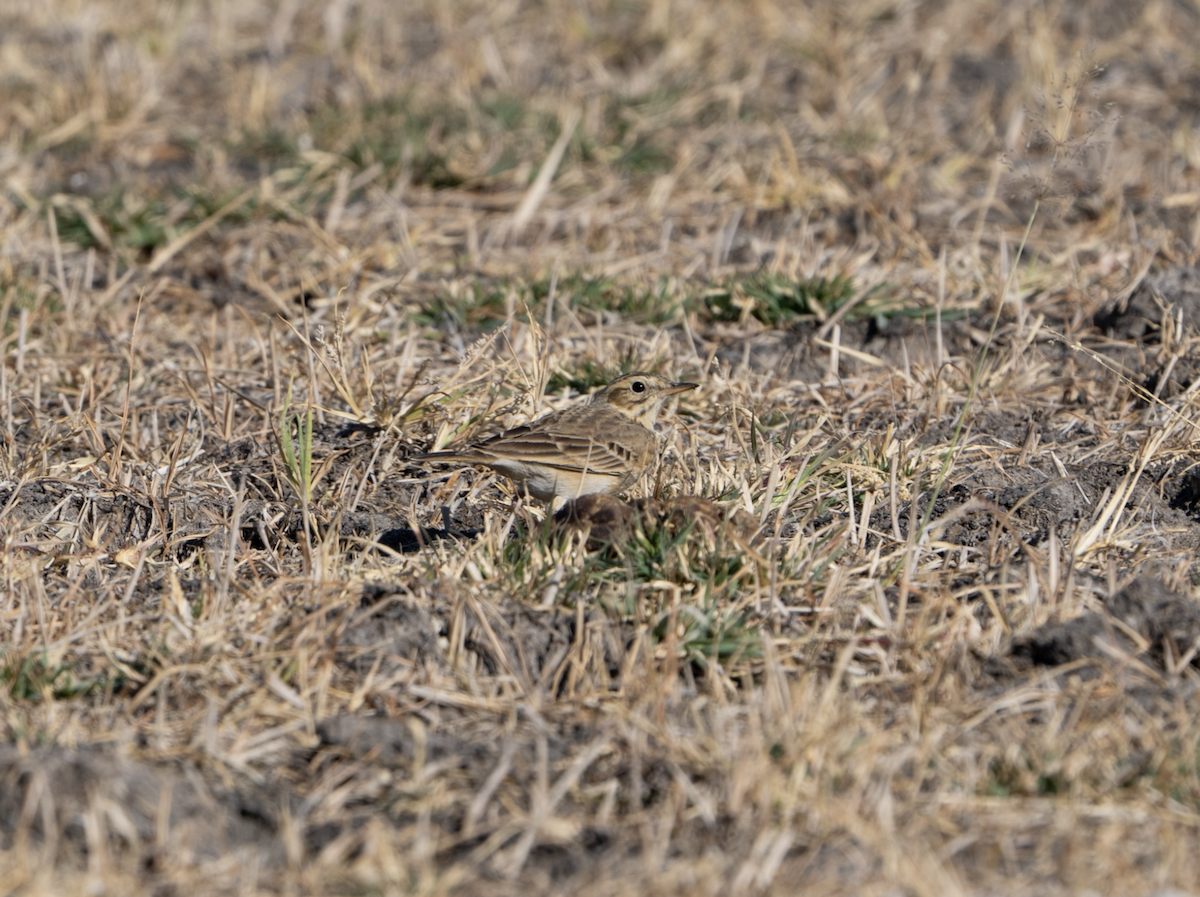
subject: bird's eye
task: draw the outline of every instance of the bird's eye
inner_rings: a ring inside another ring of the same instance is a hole
[[[636,393],[642,393],[646,390],[646,386],[644,382],[640,381],[634,381],[631,385],[632,391]]]

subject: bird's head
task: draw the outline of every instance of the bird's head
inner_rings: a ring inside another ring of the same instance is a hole
[[[605,403],[622,416],[649,429],[653,427],[662,404],[670,396],[697,388],[698,384],[686,382],[672,382],[655,374],[643,372],[632,372],[615,379],[592,397],[592,403]]]

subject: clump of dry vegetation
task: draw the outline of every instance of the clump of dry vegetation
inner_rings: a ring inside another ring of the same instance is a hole
[[[1200,882],[1200,607],[1194,599],[1200,508],[1195,398],[1200,372],[1200,153],[1196,8],[1182,5],[649,2],[44,2],[0,8],[0,535],[0,893],[13,894],[1009,893],[1166,892]],[[406,459],[568,405],[621,371],[649,369],[703,383],[663,414],[661,464],[625,505],[577,507],[556,521],[484,470],[429,470]]]

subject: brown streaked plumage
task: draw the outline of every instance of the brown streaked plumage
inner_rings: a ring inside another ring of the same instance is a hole
[[[482,464],[522,485],[530,495],[551,503],[559,497],[568,499],[591,493],[618,493],[636,482],[655,460],[656,439],[652,429],[663,402],[670,396],[696,388],[697,384],[672,382],[652,373],[636,372],[620,376],[594,395],[590,402],[547,415],[527,425],[516,427],[459,451],[437,452],[415,456],[413,460],[428,460]]]

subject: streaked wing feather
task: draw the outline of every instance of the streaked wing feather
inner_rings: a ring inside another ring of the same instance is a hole
[[[636,462],[636,456],[623,448],[619,434],[611,434],[604,438],[590,438],[579,434],[567,433],[544,427],[533,428],[520,427],[481,443],[475,448],[482,453],[495,453],[565,471],[584,471],[602,475],[625,476]]]

